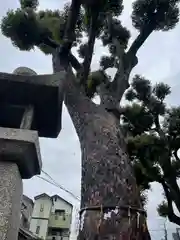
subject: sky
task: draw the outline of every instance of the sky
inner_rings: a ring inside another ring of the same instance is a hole
[[[150,80],[154,83],[161,81],[168,83],[172,88],[172,93],[168,100],[168,104],[173,105],[180,105],[179,93],[180,85],[179,81],[180,75],[179,65],[180,55],[179,57],[180,47],[179,43],[180,35],[180,23],[174,30],[167,32],[154,32],[143,45],[138,54],[139,62],[132,72],[131,77],[135,74],[141,74]],[[62,129],[57,139],[40,139],[40,143],[43,166],[43,170],[47,172],[54,180],[64,187],[72,192],[77,196],[80,196],[81,161],[80,146],[72,122],[64,105],[62,117]],[[40,74],[52,73],[51,56],[45,56],[37,49],[30,52],[21,52],[12,46],[11,41],[0,34],[0,48],[1,58],[0,71],[12,73],[18,66],[25,66],[31,68]],[[149,200],[147,208],[148,212],[148,225],[153,240],[160,240],[163,236],[163,230],[164,219],[160,218],[155,209],[162,199],[162,188],[157,184],[153,184],[152,189],[149,193]],[[74,204],[76,210],[77,210],[80,203],[67,193],[35,176],[30,180],[24,181],[24,194],[32,198],[37,195],[45,192],[51,195],[57,194]],[[133,29],[130,16],[131,10],[132,0],[124,1],[124,11],[121,17],[122,22],[131,31],[132,37],[131,41],[139,34]],[[40,0],[40,9],[61,9],[66,0]],[[1,2],[0,15],[0,19],[4,16],[8,10],[19,6],[19,0],[7,0]],[[95,55],[93,58],[92,69],[97,69],[99,59],[102,54],[107,52],[102,46],[100,42],[97,42],[95,48]],[[170,240],[172,233],[175,229],[175,225],[166,222],[167,227]],[[75,239],[76,222],[74,216],[74,223],[72,227],[72,233],[71,238]],[[42,174],[42,177],[48,177]],[[112,76],[115,73],[111,72]],[[75,216],[76,211],[73,211]]]

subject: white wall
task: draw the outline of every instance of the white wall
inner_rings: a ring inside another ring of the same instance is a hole
[[[32,218],[49,218],[49,217],[51,210],[52,204],[52,200],[49,198],[45,196],[41,198],[36,200],[34,206],[33,212],[32,214]],[[42,206],[43,206],[43,210],[42,212],[40,211],[41,207]]]
[[[44,239],[45,239],[47,232],[48,225],[48,221],[51,211],[52,204],[52,200],[46,196],[45,196],[41,198],[36,200],[35,202],[33,211],[31,221],[30,227],[30,231],[31,231],[35,234],[36,234],[36,230],[39,225],[40,229],[38,236],[43,238]],[[41,209],[43,206],[43,211],[41,211]]]
[[[48,220],[42,219],[32,219],[31,221],[30,228],[30,232],[31,230],[34,234],[43,239],[46,239],[47,232],[48,226]],[[36,234],[37,225],[38,226],[40,226],[40,229],[39,234]]]
[[[55,202],[53,198],[53,202],[54,204],[52,206],[52,213],[54,213],[56,209],[60,209],[65,210],[66,214],[72,214],[72,211],[73,209],[71,205],[59,198],[58,197],[56,201]]]

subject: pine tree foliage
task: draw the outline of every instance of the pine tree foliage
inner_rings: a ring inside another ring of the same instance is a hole
[[[130,32],[124,27],[122,25],[119,17],[123,10],[123,0],[112,0],[114,1],[104,0],[99,1],[91,0],[82,0],[81,6],[75,26],[75,39],[73,42],[73,46],[79,46],[79,56],[85,61],[84,66],[89,65],[91,61],[87,63],[87,55],[93,55],[94,48],[92,47],[90,52],[88,52],[89,47],[88,42],[84,43],[81,42],[83,34],[87,34],[89,41],[94,33],[95,34],[94,39],[99,38],[101,39],[104,46],[108,46],[109,50],[110,56],[102,56],[100,64],[103,71],[109,68],[118,68],[124,54],[124,57],[128,51],[126,51],[130,37]],[[54,45],[48,44],[50,39],[54,41],[58,44],[63,44],[63,39],[70,10],[70,4],[65,4],[64,9],[55,11],[47,10],[43,11],[38,9],[39,1],[35,0],[19,0],[20,7],[15,10],[9,10],[2,20],[1,25],[1,30],[4,36],[10,38],[14,46],[27,51],[37,47],[46,54],[52,54]],[[137,51],[149,35],[143,34],[144,40],[142,36],[143,31],[163,30],[168,30],[175,27],[179,19],[178,0],[137,0],[133,2],[132,20],[134,27],[139,30],[139,38],[134,41],[129,50]],[[115,39],[120,47],[118,51],[117,43],[115,44]],[[111,21],[108,22],[108,16],[111,16]],[[94,46],[95,41],[93,39],[92,44]],[[89,72],[90,65],[87,70]],[[93,91],[97,91],[96,87]]]
[[[180,190],[177,181],[180,176],[180,160],[178,156],[178,151],[180,148],[180,107],[168,107],[165,102],[166,98],[171,92],[170,87],[164,83],[158,83],[153,86],[150,81],[138,75],[136,75],[133,79],[130,89],[126,93],[126,99],[130,103],[124,107],[124,112],[122,118],[123,124],[127,134],[128,150],[135,172],[138,185],[144,186],[144,189],[149,189],[149,184],[153,182],[157,182],[161,184],[164,190],[165,200],[158,207],[159,216],[168,216],[169,220],[177,224],[180,224],[180,218],[175,215],[173,207],[173,202],[179,211],[180,209],[180,196],[179,194]]]
[[[140,30],[144,28],[146,25],[150,24],[155,25],[155,30],[161,30],[166,31],[173,28],[176,24],[178,21],[178,17],[179,13],[178,4],[179,0],[171,0],[173,1],[161,0],[157,1],[151,0],[140,0],[138,1],[133,3],[132,21],[134,27]]]

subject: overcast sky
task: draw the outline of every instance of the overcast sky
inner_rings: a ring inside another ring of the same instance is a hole
[[[148,78],[153,82],[164,81],[172,86],[172,94],[168,101],[169,104],[177,105],[180,104],[179,91],[179,84],[180,70],[179,72],[180,48],[179,42],[180,36],[180,24],[175,29],[167,33],[157,32],[152,34],[138,53],[139,60],[139,64],[133,71],[132,76],[136,73],[141,74]],[[72,191],[75,195],[80,196],[80,174],[81,170],[80,155],[80,146],[72,123],[65,107],[63,108],[62,130],[58,139],[40,139],[41,151],[44,171],[48,172],[59,184]],[[16,68],[20,66],[30,67],[39,74],[52,73],[51,57],[44,56],[41,52],[37,50],[29,52],[21,52],[17,49],[14,48],[9,40],[0,35],[0,49],[1,57],[0,72],[11,72]],[[162,200],[161,189],[157,184],[153,184],[153,191],[149,192],[148,217],[149,228],[153,239],[160,240],[163,236],[163,232],[159,230],[163,228],[164,219],[159,218],[156,212],[157,204]],[[36,177],[32,179],[24,182],[24,193],[32,198],[36,195],[45,192],[49,194],[58,194],[70,201],[78,208],[78,202],[66,193],[48,183]],[[121,18],[123,23],[131,30],[133,40],[137,34],[137,33],[132,27],[130,15],[132,0],[125,1],[125,7],[123,15]],[[40,0],[40,8],[47,9],[58,9],[62,8],[63,4],[67,2],[66,0]],[[1,2],[0,17],[4,16],[8,9],[18,7],[18,0],[7,0]],[[96,70],[101,54],[105,51],[98,41],[95,50],[96,53],[93,59],[92,68]],[[167,226],[169,234],[169,238],[175,227],[174,225],[168,223]],[[74,235],[74,228],[73,230],[72,239]]]

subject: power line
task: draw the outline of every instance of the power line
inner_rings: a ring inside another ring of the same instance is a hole
[[[41,176],[35,176],[45,181],[58,188],[59,188],[64,191],[71,195],[72,197],[79,201],[80,201],[80,199],[68,190],[63,187],[60,185],[45,178]]]
[[[47,177],[51,179],[51,181],[41,176],[35,176],[55,186],[56,187],[57,187],[64,191],[70,195],[77,200],[80,201],[80,198],[74,194],[70,191],[68,190],[64,187],[55,181],[48,173],[43,170],[42,171]]]
[[[72,193],[72,192],[68,190],[64,187],[55,181],[48,173],[43,170],[41,171],[52,180],[59,188],[69,194],[73,197],[79,201],[80,201],[80,198]]]

